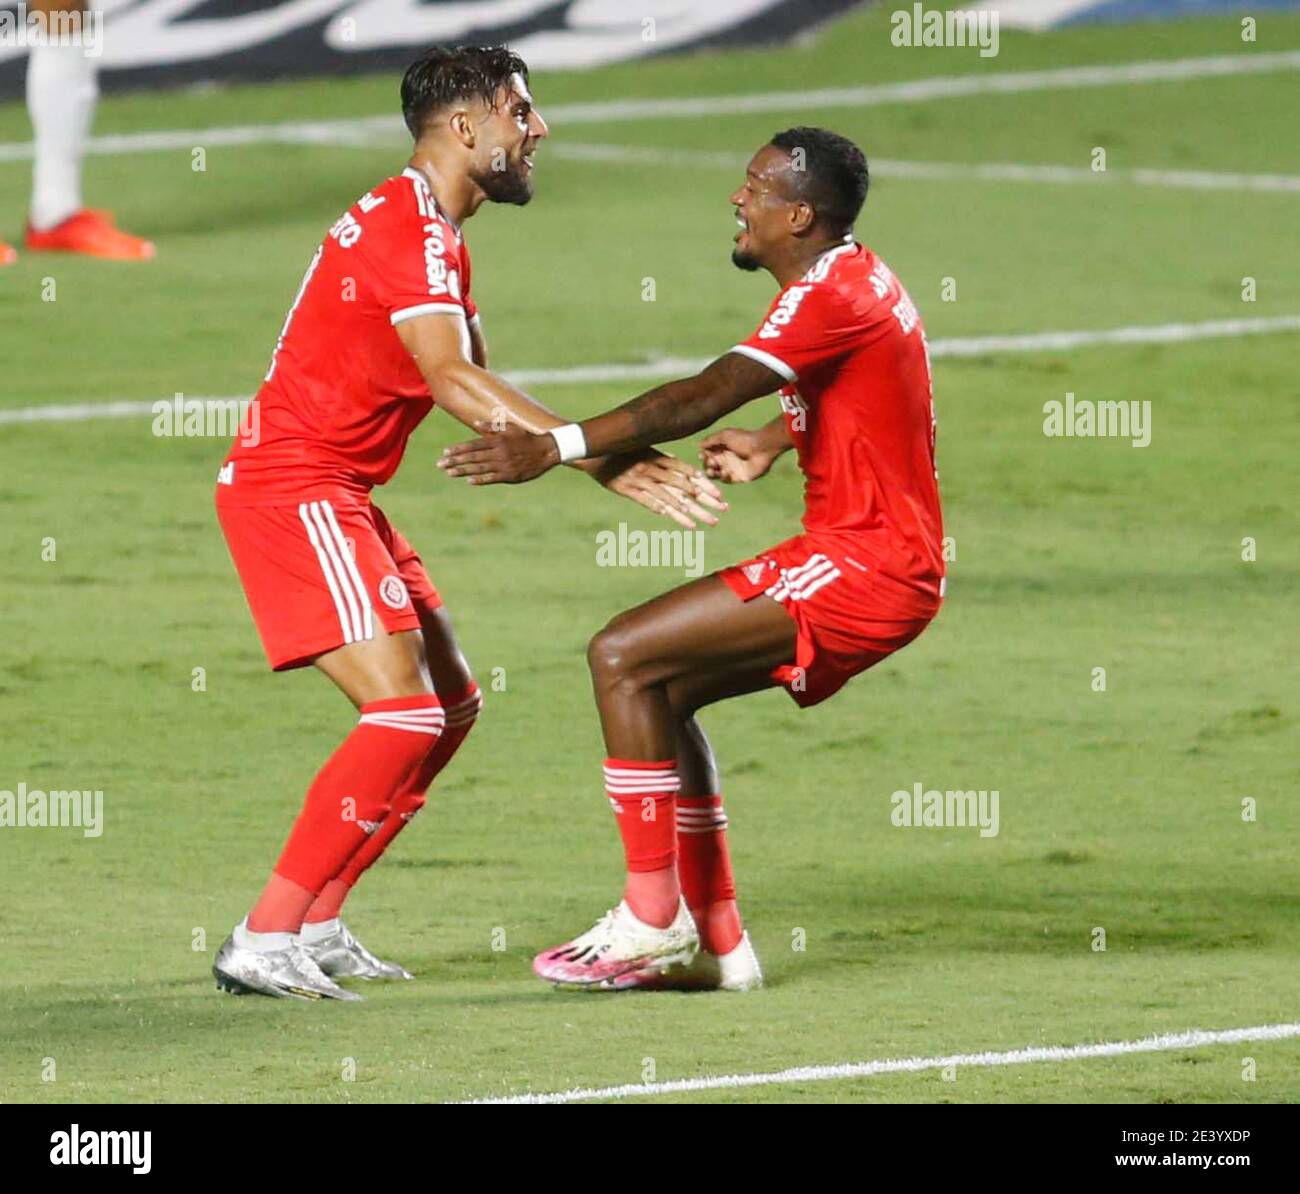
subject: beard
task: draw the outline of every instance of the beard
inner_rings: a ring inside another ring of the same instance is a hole
[[[505,170],[488,170],[470,174],[471,179],[480,187],[490,202],[524,206],[533,198],[533,187],[530,175],[523,163],[509,165]]]
[[[757,272],[761,267],[761,263],[751,254],[737,248],[732,251],[731,260],[733,265],[746,272]]]

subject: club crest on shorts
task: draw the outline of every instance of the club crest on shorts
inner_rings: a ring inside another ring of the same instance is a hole
[[[386,606],[394,610],[399,610],[405,608],[409,602],[409,594],[404,582],[396,575],[390,575],[382,578],[378,589],[380,598]]]

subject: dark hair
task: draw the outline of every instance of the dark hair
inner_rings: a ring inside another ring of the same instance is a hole
[[[791,172],[796,188],[795,197],[808,200],[833,234],[845,234],[851,229],[865,201],[869,185],[868,161],[859,147],[849,139],[825,129],[812,127],[795,127],[772,136],[770,144],[788,152],[801,167]]]
[[[498,91],[516,72],[528,83],[528,69],[523,59],[504,46],[435,46],[424,52],[406,71],[401,84],[401,98],[404,120],[412,136],[418,140],[430,114],[454,102],[477,98],[482,99],[490,108],[495,104]]]

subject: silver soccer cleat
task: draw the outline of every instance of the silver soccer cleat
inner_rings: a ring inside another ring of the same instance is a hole
[[[325,974],[332,977],[352,977],[364,979],[392,979],[411,980],[414,976],[399,964],[380,959],[359,942],[341,920],[337,931],[317,942],[301,942],[301,947]]]
[[[237,946],[232,933],[219,949],[212,968],[218,989],[234,994],[262,994],[275,997],[308,1000],[333,999],[358,1002],[362,997],[337,985],[324,973],[313,959],[296,942],[285,949],[263,952]]]

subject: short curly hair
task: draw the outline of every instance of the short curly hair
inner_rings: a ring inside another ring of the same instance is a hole
[[[869,186],[868,164],[862,150],[848,138],[822,128],[799,126],[778,133],[771,138],[770,144],[787,152],[799,164],[794,172],[798,197],[811,203],[819,217],[834,234],[848,234],[864,205]]]
[[[530,74],[524,60],[505,46],[463,46],[435,46],[424,52],[406,71],[401,84],[401,102],[405,123],[412,136],[418,141],[429,115],[455,102],[479,98],[490,107],[494,105],[499,91],[517,73],[527,83]]]

